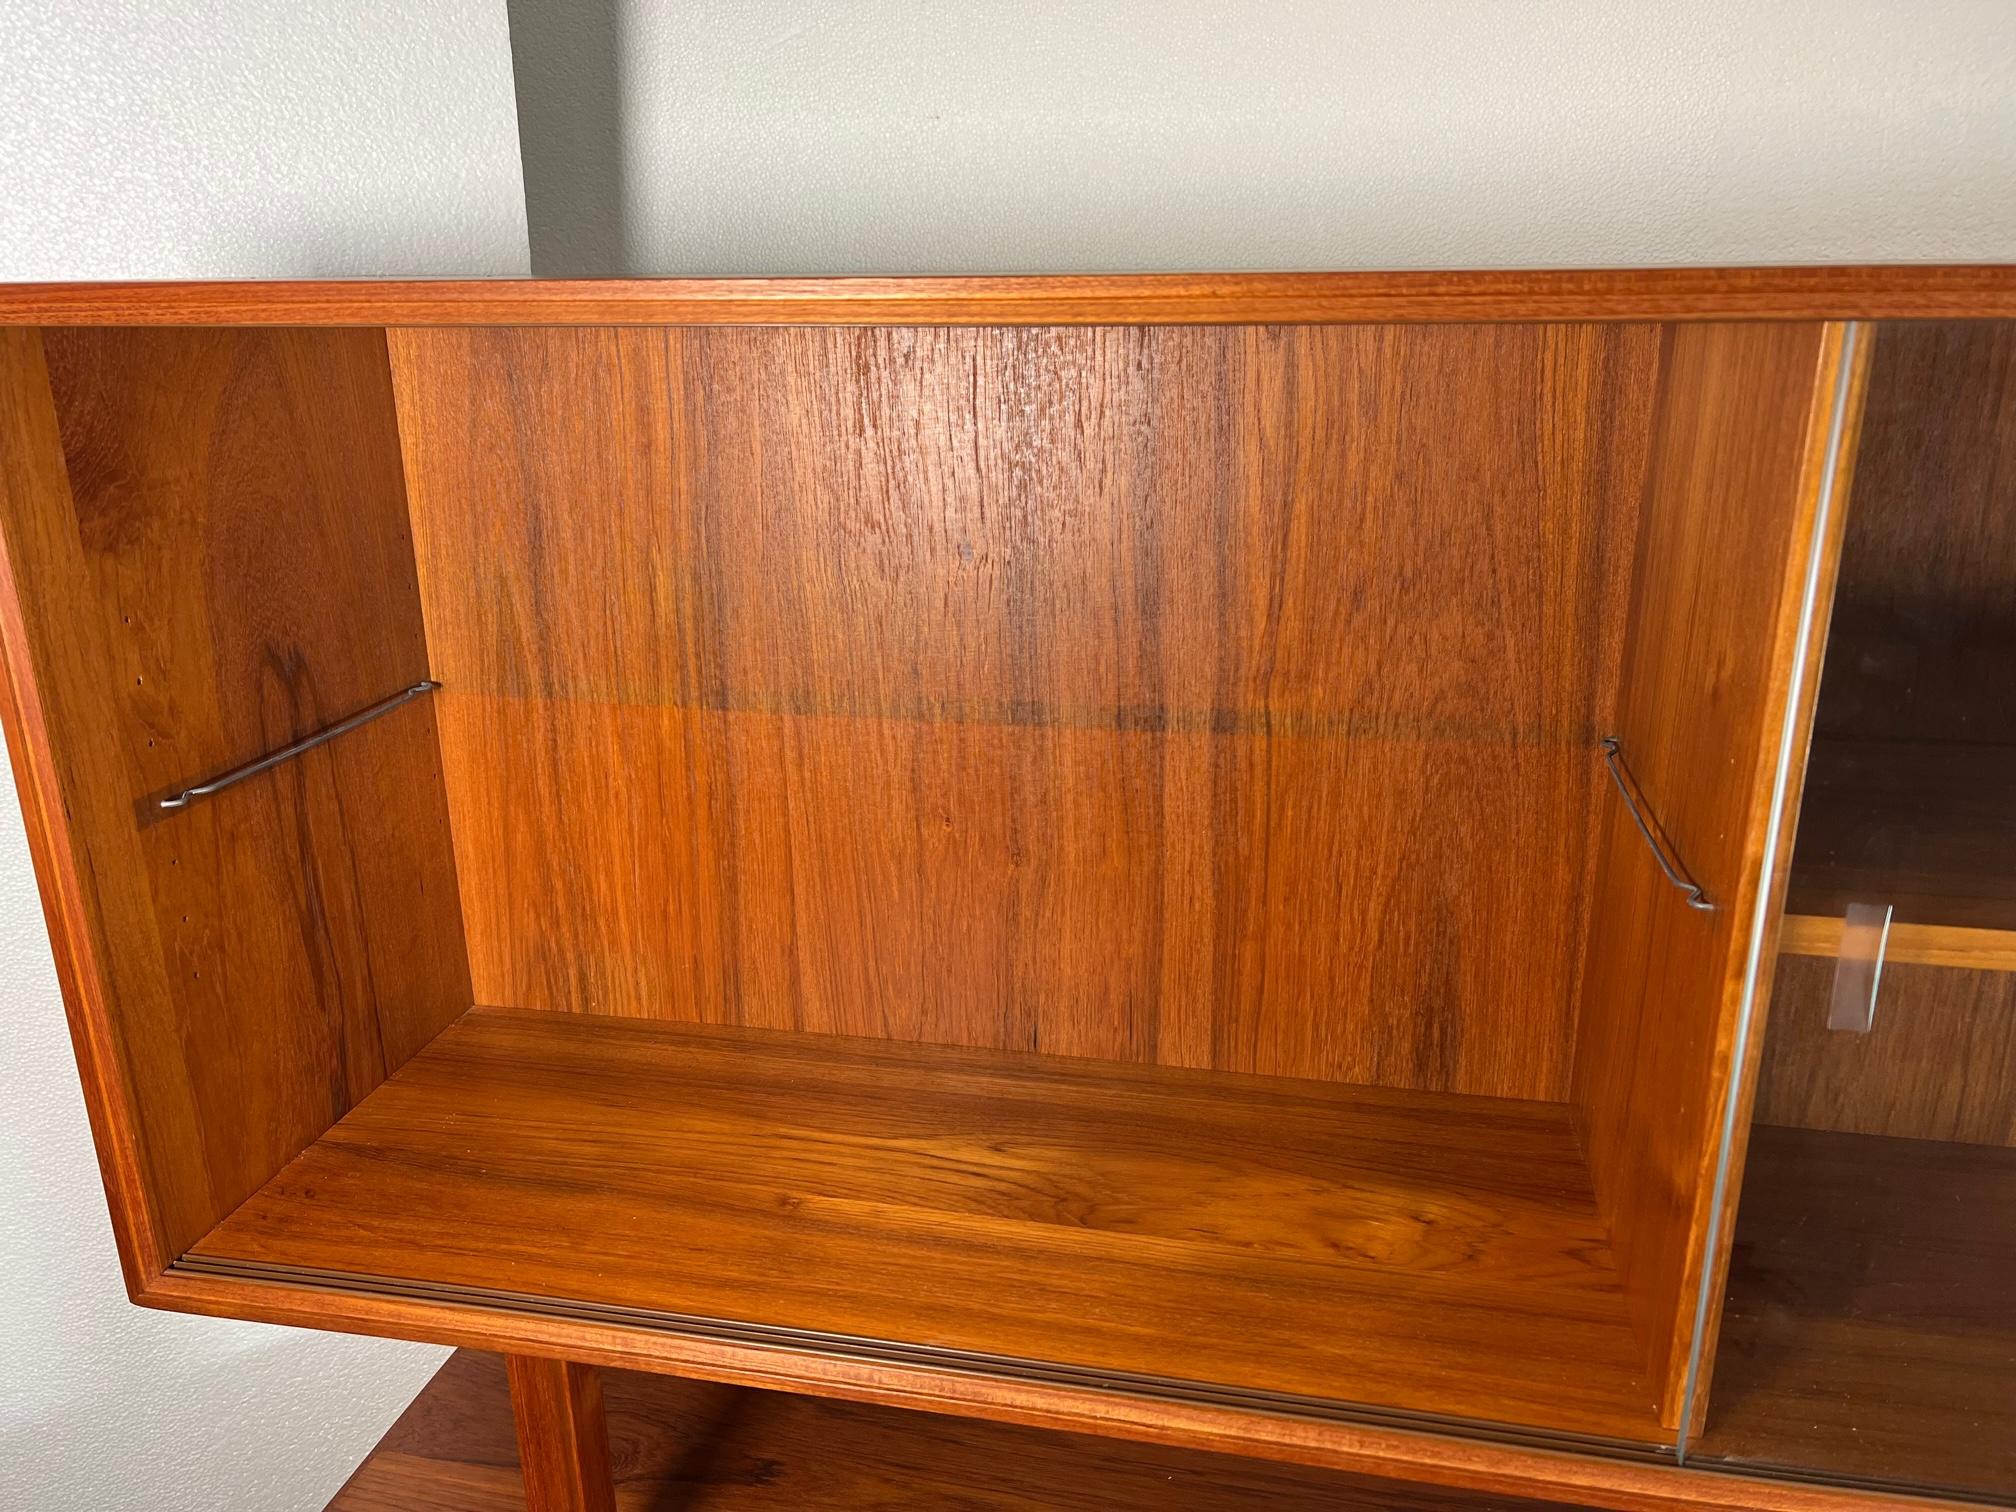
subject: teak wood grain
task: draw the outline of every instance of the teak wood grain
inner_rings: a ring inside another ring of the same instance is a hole
[[[1660,872],[1623,804],[1606,794],[1574,1088],[1598,1195],[1666,1423],[1682,1418],[1701,1277],[1721,1264],[1709,1243],[1726,1098],[1745,1099],[1748,1071],[1738,1037],[1755,917],[1783,883],[1784,832],[1798,797],[1779,815],[1771,810],[1788,713],[1809,706],[1818,653],[1802,684],[1793,677],[1801,638],[1825,631],[1807,622],[1809,581],[1824,595],[1839,528],[1823,530],[1822,488],[1840,490],[1846,474],[1827,470],[1838,385],[1851,382],[1838,326],[1692,326],[1668,332],[1615,726],[1626,758],[1660,825],[1715,907],[1696,911]],[[1781,856],[1767,875],[1766,854],[1777,843]]]
[[[864,1512],[887,1508],[958,1508],[978,1512],[1268,1512],[1301,1507],[1337,1512],[1578,1512],[1565,1504],[1418,1486],[1241,1458],[714,1385],[631,1372],[608,1372],[604,1378],[618,1509],[632,1512]],[[529,1512],[515,1444],[504,1364],[497,1356],[461,1351],[447,1362],[329,1505],[327,1512]]]
[[[505,1361],[521,1478],[522,1503],[527,1512],[617,1512],[600,1373],[592,1366],[531,1356],[511,1356]]]
[[[1721,1360],[1700,1455],[1753,1466],[1773,1466],[1979,1496],[2003,1505],[2016,1498],[2016,1311],[2008,1279],[2016,1270],[2016,1149],[1759,1127],[1754,1133],[1729,1282]]]
[[[1591,756],[1613,688],[1657,334],[1646,327],[1073,331],[402,331],[392,337],[405,448],[471,954],[477,999],[531,1007],[741,1023],[1510,1096],[1565,1096],[1600,769]]]
[[[394,1279],[416,1294],[526,1293],[568,1304],[649,1310],[674,1330],[716,1320],[793,1331],[774,1342],[898,1358],[920,1346],[951,1363],[1015,1374],[1068,1365],[1180,1397],[1246,1391],[1649,1442],[1660,1436],[1565,1107],[746,1030],[703,1029],[599,1016],[474,1009],[196,1247],[199,1260]]]
[[[1756,1117],[1764,1123],[1841,1132],[2016,1147],[2016,975],[2009,971],[1940,968],[1900,962],[1892,951],[1883,969],[1872,1030],[1865,1034],[1829,1030],[1826,1023],[1835,964],[1831,959],[1787,955],[1781,958],[1759,1084]]]
[[[866,277],[624,280],[405,280],[24,284],[0,285],[0,325],[325,325],[924,324],[1003,325],[1368,322],[1790,320],[2016,317],[2016,267],[1900,265],[1784,268],[1099,275],[919,278]]]
[[[34,678],[45,734],[20,729],[25,786],[46,791],[67,816],[67,830],[45,835],[44,869],[76,876],[77,892],[52,917],[52,932],[83,934],[99,983],[73,998],[81,1039],[103,1037],[120,1063],[154,1237],[140,1269],[159,1268],[225,1214],[466,1005],[468,986],[436,744],[428,710],[412,709],[184,813],[162,815],[159,795],[314,731],[426,672],[383,339],[373,332],[103,332],[51,333],[45,365],[23,356],[10,403],[33,414],[32,459],[8,458],[4,519],[18,625],[8,655]]]
[[[1737,815],[1749,906],[1771,904],[1757,812],[1714,796],[1770,769],[1777,711],[1810,696],[1787,672],[1786,602],[1764,592],[1774,528],[1788,530],[1787,585],[1811,508],[1829,342],[1798,389],[1800,326],[1680,327],[1658,363],[1646,328],[1198,329],[1227,323],[2016,314],[2009,269],[1130,279],[89,287],[0,290],[0,320],[362,324],[369,331],[54,331],[0,336],[0,605],[5,713],[130,1287],[148,1305],[468,1343],[890,1402],[1625,1507],[1814,1508],[1821,1493],[1407,1430],[1419,1415],[1662,1442],[1691,1278],[1715,1273],[1695,1071],[1743,1111],[1749,1082],[1719,978],[1658,898],[1591,887],[1629,849],[1592,748],[1616,707],[1649,792],[1690,788],[1663,814],[1725,908],[1721,822]],[[457,910],[490,907],[479,949],[514,1001],[1442,1086],[1576,1096],[1597,1168],[1593,1198],[1562,1107],[789,1036],[572,1017],[471,1016],[386,1087],[375,1083],[472,998]],[[179,820],[150,822],[149,798],[412,681],[421,603],[467,684]],[[379,326],[584,322],[1073,326],[1080,330],[394,332],[396,402]],[[589,1306],[598,1290],[704,1307],[778,1304],[793,1334]],[[252,1260],[182,1246],[346,1109],[350,1116],[238,1214]],[[393,432],[395,403],[420,518],[417,594]],[[1806,423],[1795,486],[1781,494],[1771,458]],[[1563,888],[1521,899],[1531,850]],[[808,1318],[890,1336],[812,1339]],[[771,1299],[778,1247],[799,1268]]]
[[[1892,922],[1885,950],[1885,961],[1986,971],[2016,971],[2016,931]],[[1838,957],[1844,922],[1842,917],[1787,913],[1781,925],[1779,947],[1782,954],[1833,958]]]
[[[121,947],[150,933],[151,917],[131,841],[112,865],[75,841],[81,831],[118,835],[122,785],[116,749],[101,736],[113,727],[112,689],[87,670],[105,659],[92,618],[71,607],[86,600],[85,570],[65,522],[73,517],[42,340],[35,332],[0,332],[0,650],[4,650],[6,742],[21,804],[126,1286],[134,1291],[173,1260],[181,1245],[168,1232],[173,1212],[187,1213],[192,1228],[213,1218],[194,1151],[194,1112],[186,1083],[128,1055],[128,1039],[169,1032],[166,985],[157,956]],[[151,1130],[141,1131],[142,1109],[151,1113]]]
[[[1662,1463],[1353,1421],[1320,1420],[1226,1404],[1177,1402],[1064,1381],[1015,1380],[908,1362],[867,1362],[729,1341],[680,1336],[603,1319],[558,1319],[508,1307],[374,1294],[357,1287],[200,1274],[178,1267],[152,1280],[136,1297],[142,1306],[387,1337],[424,1339],[453,1347],[521,1351],[737,1385],[1060,1431],[1091,1431],[1105,1438],[1259,1458],[1417,1484],[1588,1504],[1622,1512],[1888,1512],[1966,1512],[1967,1503],[1932,1497],[1853,1490]]]

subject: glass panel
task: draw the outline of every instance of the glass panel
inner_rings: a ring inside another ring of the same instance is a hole
[[[2016,1493],[2016,777],[2016,327],[2001,322],[1885,326],[1877,337],[1854,486],[1734,1243],[1718,1360],[1697,1461],[2001,1499]]]

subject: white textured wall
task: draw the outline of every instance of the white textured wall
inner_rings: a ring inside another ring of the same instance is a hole
[[[552,86],[580,91],[582,60],[619,58],[621,250],[634,272],[755,273],[1341,268],[2016,259],[2016,6],[2008,0],[1308,0],[1230,6],[1219,0],[870,0],[824,5],[795,0],[512,0],[513,11],[610,17],[618,45],[579,51]],[[548,147],[527,134],[535,245]],[[544,91],[541,57],[521,58],[520,91]]]
[[[0,1507],[13,1512],[281,1512],[320,1508],[442,1358],[439,1350],[148,1311],[126,1302],[17,805],[10,784],[0,783],[0,1173]]]
[[[0,0],[0,279],[340,276],[399,273],[523,274],[527,249],[505,0],[430,0],[416,5],[343,0]]]
[[[382,6],[362,0],[234,0],[150,5],[109,0],[0,0],[0,279],[525,272],[527,255],[504,0],[429,0],[428,5]],[[0,767],[0,1457],[0,1507],[12,1512],[302,1512],[319,1509],[440,1360],[432,1348],[147,1312],[125,1302],[11,777]]]

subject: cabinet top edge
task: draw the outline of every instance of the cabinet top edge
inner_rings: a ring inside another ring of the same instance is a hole
[[[0,325],[241,325],[352,326],[451,325],[1091,325],[2016,318],[2016,264],[1643,269],[890,277],[586,279],[391,279],[0,283]]]

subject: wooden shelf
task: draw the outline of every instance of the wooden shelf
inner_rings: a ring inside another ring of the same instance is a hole
[[[761,1031],[479,1008],[459,1020],[199,1243],[183,1264],[241,1274],[302,1273],[432,1296],[537,1297],[544,1312],[621,1308],[639,1325],[968,1368],[1335,1416],[1429,1417],[1639,1443],[1664,1442],[1567,1106]]]
[[[1884,954],[1887,963],[2005,972],[2016,971],[2016,931],[1926,924],[1892,923]],[[1779,942],[1780,954],[1832,958],[1838,956],[1844,922],[1843,917],[1789,914],[1784,919]]]
[[[1729,1289],[1707,1427],[1696,1458],[2000,1498],[2016,1495],[2016,1306],[2008,1282],[2016,1270],[2016,1149],[1761,1126],[1753,1131],[1732,1259]]]
[[[945,1507],[1012,1512],[1097,1508],[1105,1512],[1265,1512],[1290,1506],[1348,1512],[1576,1512],[1559,1504],[1407,1485],[1290,1465],[716,1385],[626,1371],[603,1374],[620,1512],[805,1512],[853,1512],[902,1507]],[[502,1358],[466,1351],[452,1357],[331,1503],[326,1512],[523,1512],[525,1503]]]
[[[1837,919],[1851,901],[1892,903],[1895,926],[1933,926],[1976,932],[1975,939],[1926,937],[1917,942],[1931,950],[1995,948],[1977,937],[1980,931],[2016,933],[2016,751],[2001,745],[1883,741],[1816,740],[1812,749],[1788,894],[1787,913]]]

